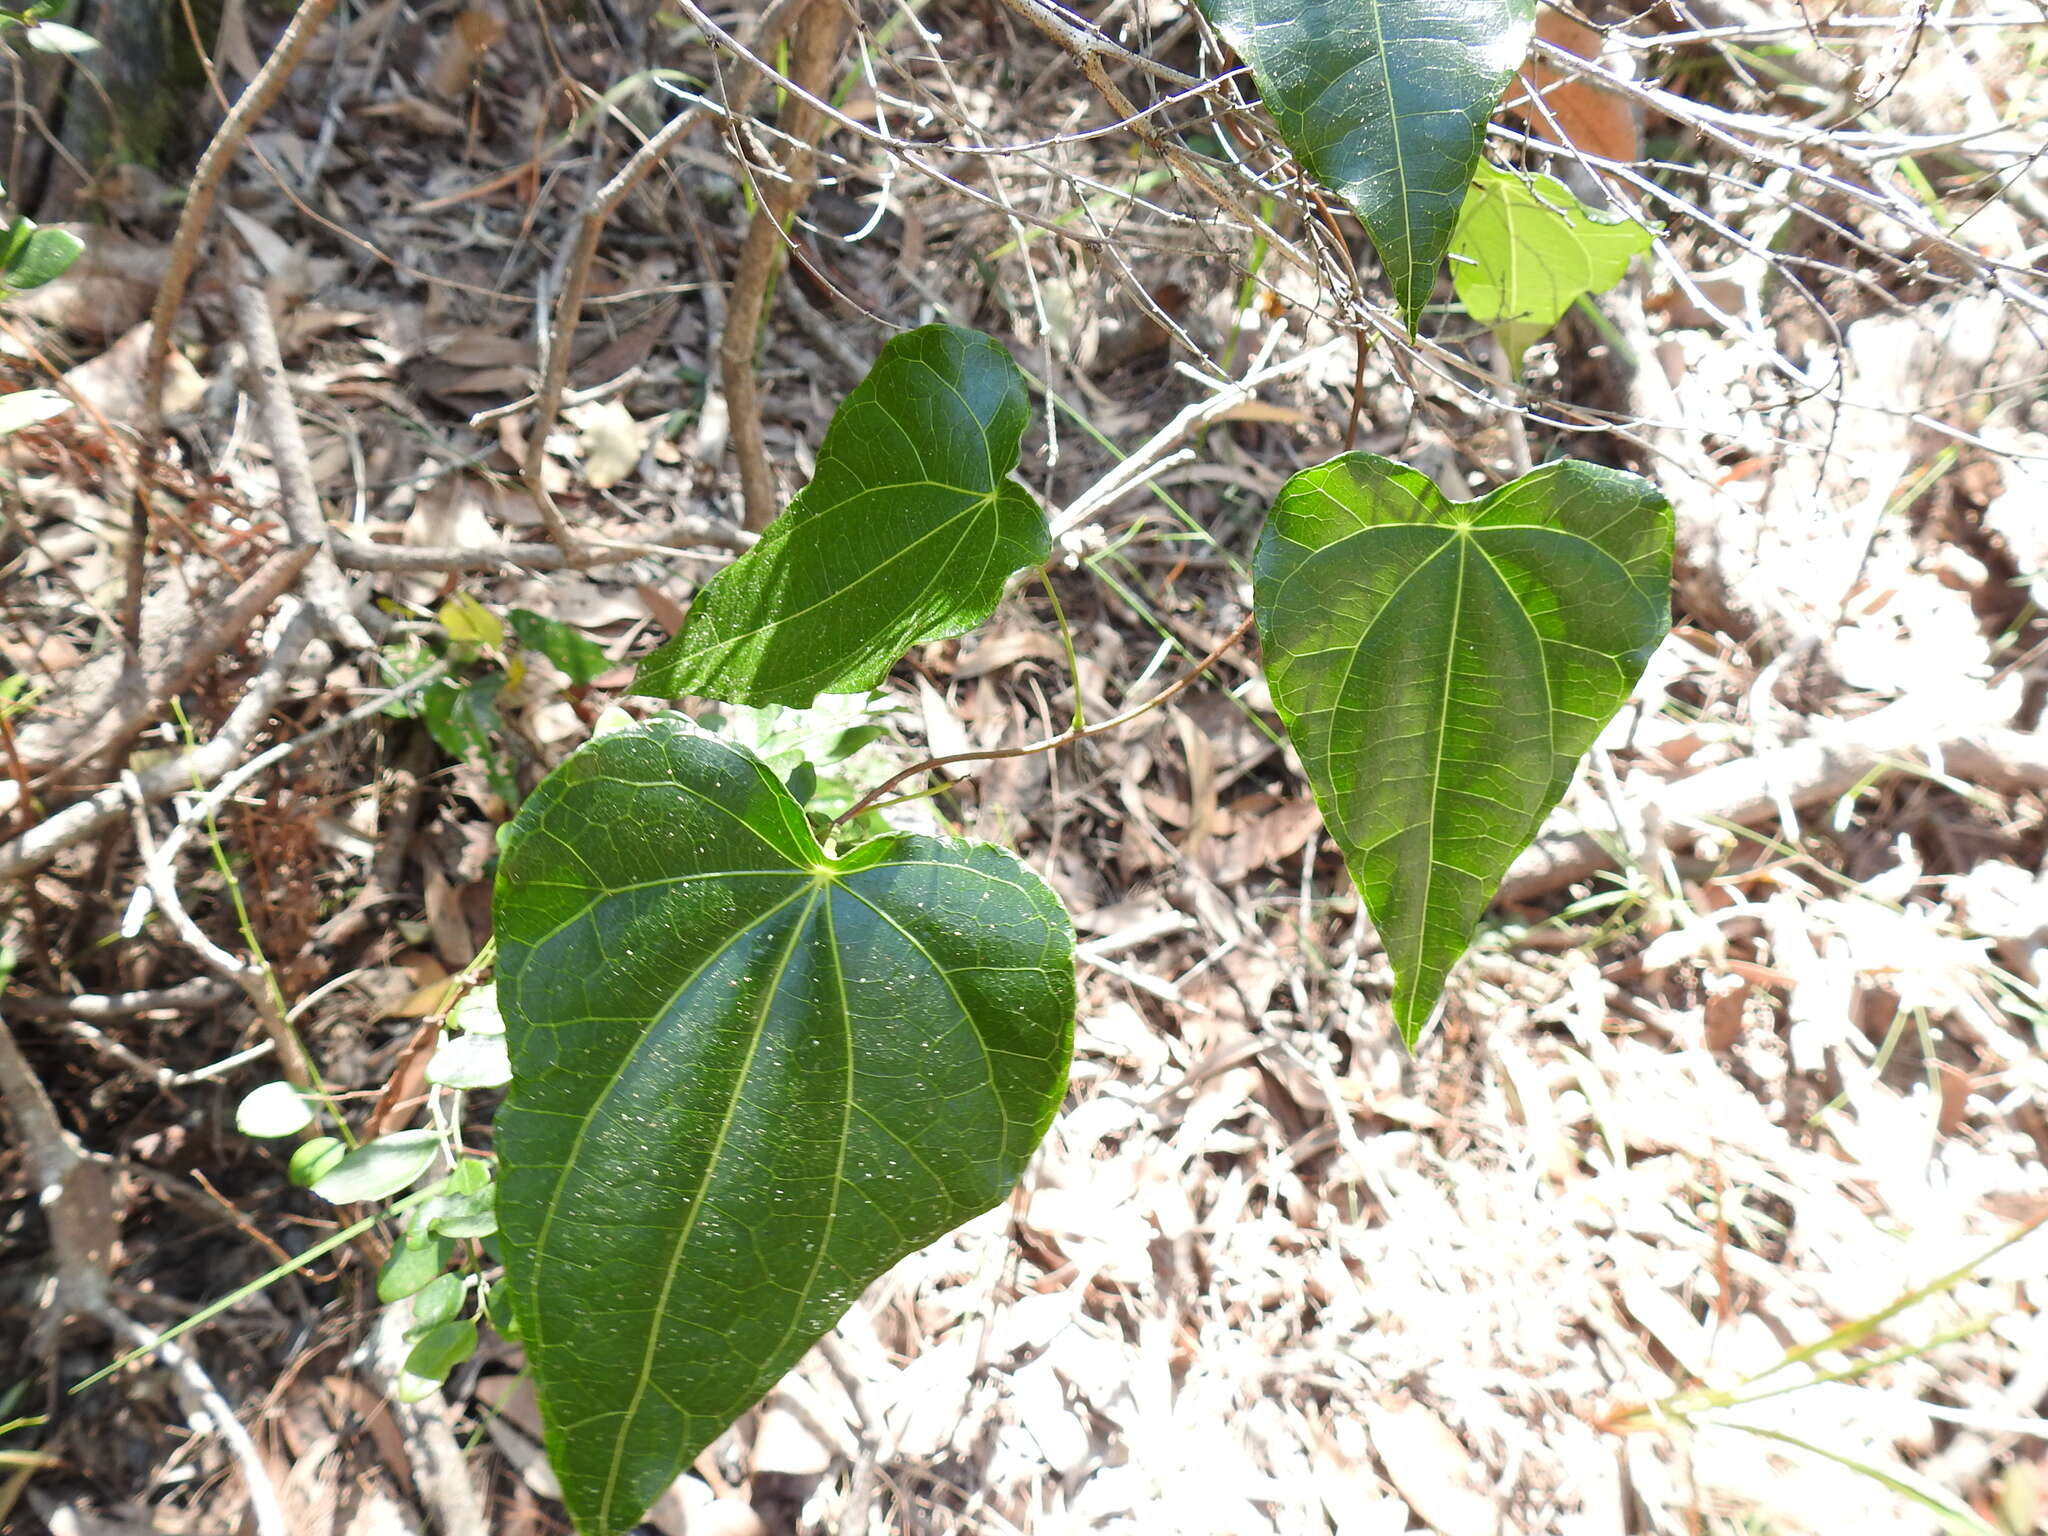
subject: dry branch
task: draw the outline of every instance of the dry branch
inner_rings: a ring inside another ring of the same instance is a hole
[[[266,294],[231,242],[225,257],[231,303],[248,357],[249,382],[278,477],[281,514],[293,545],[314,551],[304,577],[303,597],[331,636],[353,650],[369,649],[373,641],[355,615],[348,585],[329,547],[329,532],[293,400]]]
[[[759,197],[726,297],[727,317],[719,348],[720,376],[730,415],[731,439],[740,469],[746,528],[764,530],[779,510],[764,440],[755,370],[755,357],[766,298],[787,261],[788,226],[809,199],[815,181],[816,142],[824,120],[812,100],[826,92],[837,66],[847,20],[842,0],[809,0],[795,20],[791,80],[799,88],[788,93],[777,129],[791,146],[781,162],[779,180],[756,184]],[[735,123],[744,112],[743,98],[727,103]],[[774,39],[757,35],[756,49]]]
[[[269,658],[211,740],[169,761],[157,764],[136,776],[144,799],[154,802],[198,784],[209,784],[233,766],[264,724],[284,692],[296,663],[317,632],[317,621],[303,605],[295,604],[283,622]],[[0,846],[0,879],[29,874],[64,850],[90,838],[120,819],[129,803],[127,791],[115,785],[50,815],[36,826]]]
[[[150,341],[142,377],[141,462],[136,483],[122,625],[132,641],[139,631],[144,562],[149,541],[149,485],[162,438],[165,377],[176,319],[183,301],[220,182],[252,128],[273,103],[317,31],[339,0],[303,0],[269,58],[217,128],[186,188],[184,205],[152,307]]]
[[[2048,787],[2048,737],[1978,724],[1960,725],[1954,701],[1946,701],[1947,721],[1933,719],[1925,702],[1906,700],[1793,744],[1712,768],[1658,788],[1650,798],[1666,842],[1675,845],[1719,825],[1764,826],[1779,818],[1784,805],[1802,808],[1834,800],[1881,773],[1925,771],[2001,792]],[[1615,865],[1611,843],[1582,832],[1542,837],[1514,863],[1499,892],[1502,901],[1530,901]]]

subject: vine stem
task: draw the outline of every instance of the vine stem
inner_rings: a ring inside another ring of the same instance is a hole
[[[1219,644],[1187,672],[1141,704],[1094,725],[1072,727],[1058,735],[1030,745],[954,753],[922,761],[895,774],[862,797],[830,824],[835,829],[849,822],[881,801],[894,788],[919,774],[960,763],[1014,759],[1049,752],[1116,729],[1130,723],[1173,699],[1219,662],[1251,629],[1256,615],[1249,612]]]

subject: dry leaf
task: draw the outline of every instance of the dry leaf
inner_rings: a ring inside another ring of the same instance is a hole
[[[143,415],[142,377],[149,344],[149,325],[145,322],[132,328],[104,353],[66,372],[65,379],[75,393],[111,424],[118,426],[137,424]],[[193,365],[175,347],[168,357],[162,406],[166,417],[176,417],[195,409],[204,395],[205,384]]]
[[[651,424],[635,421],[621,401],[593,402],[564,413],[567,420],[576,428],[583,457],[584,479],[593,490],[609,489],[630,475],[638,465]]]
[[[437,57],[428,83],[429,89],[442,96],[454,96],[466,90],[474,78],[485,55],[505,34],[506,22],[485,10],[467,9],[456,16]]]
[[[1631,164],[1641,158],[1640,130],[1629,102],[1584,80],[1569,77],[1553,66],[1533,57],[1524,64],[1503,110],[1522,120],[1536,138],[1593,156]],[[1589,60],[1600,58],[1604,36],[1598,29],[1547,6],[1539,12],[1536,38]]]
[[[1375,1454],[1406,1503],[1440,1536],[1497,1536],[1501,1519],[1493,1498],[1476,1485],[1474,1458],[1459,1439],[1427,1407],[1401,1394],[1362,1406]]]

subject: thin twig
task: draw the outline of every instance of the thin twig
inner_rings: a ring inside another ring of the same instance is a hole
[[[548,334],[543,337],[545,356],[521,476],[568,568],[582,568],[591,563],[591,552],[576,539],[543,480],[546,444],[560,410],[574,348],[574,337],[588,290],[591,271],[605,227],[624,199],[695,125],[700,112],[695,107],[678,114],[638,148],[614,176],[599,189],[582,218],[576,244],[567,263]]]
[[[1207,655],[1175,681],[1139,705],[1098,724],[1070,729],[1038,743],[1020,747],[976,750],[939,756],[913,765],[888,778],[833,821],[834,828],[849,822],[887,796],[894,788],[921,773],[968,762],[1006,760],[1041,754],[1118,729],[1170,701],[1220,661],[1253,627],[1255,616],[1250,613]]]
[[[471,547],[388,545],[338,537],[332,542],[337,560],[344,569],[398,572],[474,572],[551,571],[565,568],[567,562],[559,546],[547,543],[521,542]],[[707,558],[689,546],[707,546],[738,553],[752,547],[757,536],[729,525],[705,520],[690,520],[641,541],[604,541],[585,544],[580,568],[623,563],[643,558],[688,555]]]
[[[823,116],[811,103],[826,91],[837,67],[846,18],[842,0],[806,0],[801,15],[795,18],[790,78],[797,88],[786,95],[777,130],[791,146],[780,162],[778,181],[756,182],[758,200],[727,293],[727,317],[719,348],[720,377],[728,408],[732,444],[740,470],[746,528],[764,530],[779,509],[764,439],[754,362],[767,298],[786,262],[789,224],[809,199],[814,183],[817,138],[823,127]],[[772,46],[773,39],[756,36],[754,47]]]
[[[248,379],[278,478],[281,516],[293,545],[315,551],[303,575],[303,597],[331,636],[353,651],[368,650],[373,641],[355,614],[347,583],[329,547],[329,535],[276,334],[267,294],[230,240],[224,253],[230,300],[247,355]]]
[[[150,529],[149,486],[160,449],[165,379],[174,330],[221,180],[254,125],[272,105],[316,33],[339,0],[303,0],[269,58],[228,112],[209,142],[186,188],[183,210],[166,257],[165,269],[150,315],[151,331],[142,377],[141,457],[134,497],[122,618],[130,643],[138,642],[144,565]]]
[[[199,747],[142,771],[137,777],[143,796],[153,802],[200,783],[210,783],[232,767],[265,723],[287,686],[298,660],[317,632],[317,622],[302,604],[294,603],[279,627],[279,636],[270,656],[211,740]],[[0,880],[26,874],[121,819],[128,804],[127,792],[117,784],[56,812],[0,847]]]

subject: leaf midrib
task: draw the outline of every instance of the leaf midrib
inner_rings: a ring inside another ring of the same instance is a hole
[[[613,1459],[599,1506],[600,1518],[608,1523],[629,1437],[652,1376],[652,1367],[667,1320],[667,1308],[688,1242],[705,1207],[706,1197],[721,1162],[724,1145],[736,1120],[775,1001],[827,878],[821,875],[810,880],[810,904],[791,925],[789,937],[772,977],[761,989],[761,1004],[744,1060],[735,1073],[732,1091],[697,1187],[668,1256],[661,1286],[651,1313],[652,1321],[631,1400],[623,1414],[621,1432],[615,1439]],[[713,959],[731,949],[730,942],[716,950]],[[638,1049],[627,1054],[628,1063],[638,1056]],[[778,911],[797,899],[793,896]]]
[[[959,527],[953,552],[964,543],[976,518],[1000,499],[1002,483],[921,534],[897,552],[868,568],[851,583],[838,587],[807,606],[779,615],[766,623],[710,643],[684,660],[703,665],[743,644],[797,622],[824,607],[842,601],[916,553],[923,544]],[[917,602],[921,604],[943,577],[947,566],[943,560],[936,563],[932,573],[919,590]],[[798,526],[792,526],[792,537],[803,530]]]

